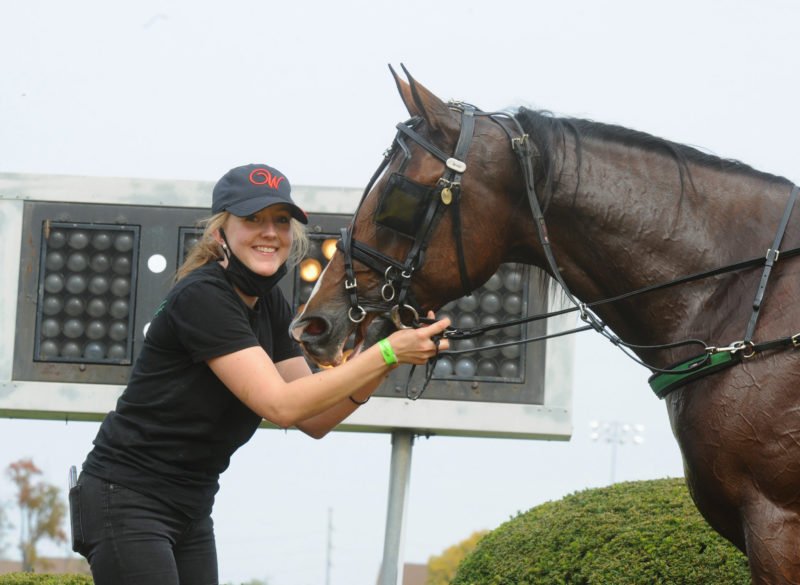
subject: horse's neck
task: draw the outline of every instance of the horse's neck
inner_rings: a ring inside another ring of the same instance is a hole
[[[669,155],[619,144],[587,140],[583,146],[583,158],[579,173],[569,171],[576,168],[575,161],[567,160],[547,215],[550,236],[564,279],[577,297],[586,302],[610,297],[763,254],[770,243],[788,193],[757,175],[730,173],[690,163],[682,183],[678,163]],[[621,334],[627,334],[644,343],[663,342],[676,335],[697,334],[721,334],[719,325],[698,318],[718,291],[713,284],[677,287],[668,294],[653,295],[604,309],[601,315]]]

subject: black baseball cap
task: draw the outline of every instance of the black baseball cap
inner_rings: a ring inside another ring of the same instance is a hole
[[[304,224],[308,223],[307,214],[290,199],[291,187],[288,179],[279,170],[264,164],[251,164],[231,169],[218,181],[213,190],[212,205],[212,213],[228,212],[239,217],[246,217],[272,205],[283,204],[288,206],[293,217]]]

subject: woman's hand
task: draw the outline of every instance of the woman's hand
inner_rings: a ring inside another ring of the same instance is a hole
[[[391,334],[388,339],[399,363],[420,365],[425,364],[428,360],[436,355],[437,351],[442,351],[449,348],[449,340],[445,338],[440,338],[438,346],[432,338],[440,335],[450,324],[450,318],[445,318],[430,325],[414,329],[402,329]],[[435,319],[434,312],[428,312],[428,318]]]

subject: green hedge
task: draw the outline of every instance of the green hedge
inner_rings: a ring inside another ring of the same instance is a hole
[[[50,574],[24,573],[23,572],[0,575],[0,585],[93,585],[92,576],[76,574]]]
[[[707,526],[692,502],[682,478],[616,484],[607,488],[588,490],[573,494],[559,501],[543,504],[505,523],[482,539],[473,553],[462,562],[451,585],[750,585],[750,576],[745,555]]]

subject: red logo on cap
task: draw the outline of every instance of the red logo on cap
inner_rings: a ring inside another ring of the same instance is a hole
[[[267,185],[273,189],[277,190],[280,184],[286,177],[280,176],[273,176],[269,170],[264,168],[258,168],[251,171],[249,178],[250,182],[255,185]]]

